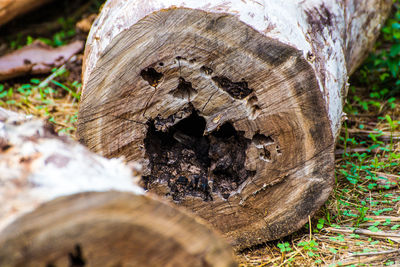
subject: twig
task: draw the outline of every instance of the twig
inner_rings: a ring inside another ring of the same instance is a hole
[[[368,263],[376,261],[382,261],[387,259],[387,257],[380,255],[378,256],[367,257],[362,259],[359,258],[355,260],[351,260],[346,262],[345,261],[341,261],[340,267],[341,266],[345,266],[357,264]],[[340,265],[333,265],[335,266],[339,266]]]
[[[352,255],[353,257],[360,256],[370,256],[383,255],[396,253],[400,253],[400,249],[395,249],[397,250],[380,251],[376,252],[362,253],[353,253]]]
[[[382,140],[386,141],[395,140],[400,140],[400,135],[389,132],[384,132],[372,131],[357,129],[348,129],[348,132],[352,134],[365,135],[373,134],[376,135],[376,138]]]
[[[400,221],[400,217],[386,216],[367,216],[370,218],[374,220],[375,221],[383,221],[390,220],[391,222]]]
[[[359,148],[346,149],[346,151],[343,149],[336,149],[335,151],[335,155],[341,155],[345,153],[360,153],[369,152],[376,153],[382,151],[378,149],[373,149],[371,150],[368,148],[361,147]]]
[[[398,234],[391,233],[379,232],[373,232],[369,230],[361,229],[356,229],[353,231],[355,234],[359,234],[371,236],[383,237],[394,238],[400,238],[400,235]]]
[[[330,228],[324,228],[324,230],[328,232],[345,233],[351,234],[351,233],[363,235],[370,236],[377,238],[384,238],[384,239],[388,238],[395,242],[400,243],[400,236],[399,234],[380,232],[373,232],[369,230],[361,229],[356,229],[352,230],[348,229],[339,229],[328,227]]]
[[[379,176],[378,177],[378,178],[381,177],[388,179],[389,183],[390,182],[398,183],[396,182],[400,181],[400,177],[399,175],[384,173],[383,172],[371,171],[373,173]]]
[[[278,267],[284,266],[284,265],[298,254],[299,254],[299,251],[294,251],[296,252],[290,253],[294,255],[292,255],[287,259],[281,263]],[[287,256],[291,255],[289,254],[285,255]]]

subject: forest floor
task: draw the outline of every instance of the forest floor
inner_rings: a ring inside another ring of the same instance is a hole
[[[373,51],[363,64],[350,79],[350,88],[345,109],[347,117],[337,142],[336,151],[335,187],[329,199],[303,229],[281,240],[266,243],[246,250],[236,255],[241,266],[379,266],[400,265],[400,129],[400,12],[397,1],[391,17],[387,22]],[[0,106],[49,120],[60,134],[68,135],[74,138],[81,85],[82,52],[62,66],[53,70],[52,74],[18,78],[0,83]],[[97,12],[103,1],[89,0],[69,1],[65,0],[49,5],[41,10],[14,21],[0,28],[0,56],[38,39],[52,46],[56,47],[77,39],[84,40],[87,33],[76,28],[76,22]]]

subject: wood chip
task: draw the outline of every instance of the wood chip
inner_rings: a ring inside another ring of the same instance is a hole
[[[89,32],[92,25],[97,16],[97,14],[92,14],[85,18],[84,18],[78,22],[77,21],[76,28],[77,28],[83,32],[87,33],[88,32]]]

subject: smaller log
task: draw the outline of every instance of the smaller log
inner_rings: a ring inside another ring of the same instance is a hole
[[[150,266],[236,266],[233,258],[232,251],[226,243],[210,229],[202,224],[194,217],[190,216],[181,210],[146,196],[142,196],[119,192],[92,192],[62,197],[40,206],[37,210],[22,217],[4,230],[0,236],[0,266]]]
[[[46,3],[52,1],[50,0],[0,0],[0,26],[10,21],[14,18],[21,15],[26,13]]]
[[[190,266],[235,266],[232,251],[228,244],[197,218],[173,206],[146,195],[136,182],[139,178],[135,175],[141,170],[137,164],[126,165],[120,160],[114,159],[108,160],[90,152],[81,145],[65,137],[58,137],[49,125],[39,120],[33,120],[21,115],[0,108],[0,209],[0,266]]]

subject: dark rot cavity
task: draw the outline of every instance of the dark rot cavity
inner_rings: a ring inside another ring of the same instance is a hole
[[[213,201],[212,193],[217,193],[222,199],[228,199],[231,193],[237,190],[240,184],[244,182],[248,177],[254,175],[254,172],[247,171],[244,166],[246,156],[245,152],[250,140],[245,138],[242,132],[238,132],[230,123],[226,123],[207,136],[203,135],[206,124],[205,119],[198,114],[191,106],[191,114],[172,126],[160,127],[163,120],[155,120],[149,121],[147,136],[144,141],[147,155],[150,161],[151,175],[143,177],[143,183],[146,189],[150,189],[157,183],[167,183],[170,190],[169,194],[176,201],[180,201],[188,195],[201,198],[205,201]]]
[[[143,79],[148,82],[150,86],[155,87],[157,87],[163,76],[163,74],[159,72],[158,72],[153,68],[146,68],[148,69],[143,69],[140,74]]]
[[[197,94],[197,90],[193,88],[191,83],[186,81],[185,80],[184,78],[180,77],[179,79],[179,83],[176,89],[175,89],[170,92],[174,97],[182,99],[188,99],[190,102],[190,98]]]
[[[253,89],[250,89],[247,82],[243,80],[239,82],[233,82],[226,77],[224,76],[215,76],[211,78],[217,85],[220,88],[230,94],[233,98],[238,99],[242,99],[244,98],[253,92]]]

